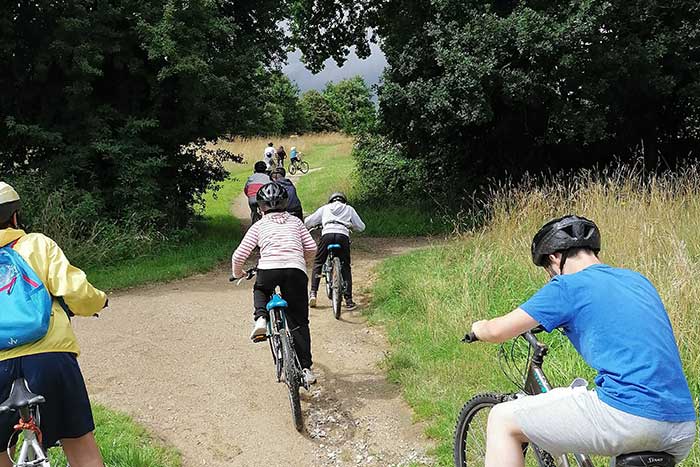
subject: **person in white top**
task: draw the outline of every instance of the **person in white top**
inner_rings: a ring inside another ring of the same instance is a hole
[[[280,287],[282,295],[288,303],[286,318],[293,337],[295,349],[301,365],[304,376],[308,384],[315,384],[316,378],[311,370],[312,362],[307,289],[306,258],[311,259],[316,251],[316,244],[301,220],[285,211],[289,197],[287,190],[280,184],[273,182],[265,185],[259,189],[256,196],[259,209],[264,213],[262,219],[250,227],[240,244],[232,256],[232,271],[235,278],[244,277],[243,264],[256,247],[260,247],[260,257],[257,267],[256,282],[254,286],[254,318],[255,322],[251,337],[254,342],[263,341],[267,331],[267,321],[269,314],[266,307],[276,287]]]
[[[327,246],[333,244],[339,244],[341,247],[338,253],[342,266],[342,272],[347,284],[345,294],[346,308],[351,309],[356,307],[352,297],[352,281],[349,230],[362,232],[366,226],[353,207],[348,204],[346,196],[340,192],[335,192],[329,198],[328,203],[306,218],[304,224],[309,228],[319,225],[323,226],[321,241],[315,257],[309,300],[309,306],[316,307],[317,293],[320,283],[322,267],[326,260],[328,253]]]
[[[265,148],[264,153],[263,160],[266,164],[268,169],[270,169],[273,164],[276,157],[277,153],[272,142],[269,142],[267,147]]]

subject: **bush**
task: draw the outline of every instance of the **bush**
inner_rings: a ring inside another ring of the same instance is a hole
[[[21,222],[28,231],[43,233],[56,241],[72,262],[82,268],[99,265],[110,265],[124,259],[134,258],[144,254],[165,238],[151,226],[145,226],[133,216],[119,222],[101,219],[99,202],[89,192],[61,189],[54,190],[46,179],[33,175],[8,179],[20,194],[22,201]]]
[[[424,193],[426,184],[430,183],[427,169],[423,160],[419,159],[412,160],[406,157],[399,146],[384,137],[375,135],[362,135],[358,140],[352,154],[356,161],[358,174],[358,183],[357,196],[360,201],[373,201],[386,200],[387,196],[396,200],[425,201]]]

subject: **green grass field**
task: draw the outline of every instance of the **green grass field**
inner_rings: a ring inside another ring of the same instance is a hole
[[[357,174],[352,156],[352,142],[348,140],[337,144],[316,146],[305,155],[312,171],[308,176],[300,177],[296,185],[306,215],[310,214],[316,209],[326,203],[329,195],[335,191],[341,191],[347,194],[350,202],[356,209],[368,228],[362,235],[375,236],[409,237],[443,233],[449,229],[449,223],[427,206],[404,205],[372,206],[354,202],[358,194],[355,187]]]
[[[459,342],[475,320],[498,316],[514,309],[547,281],[546,273],[532,265],[529,253],[530,238],[543,222],[562,213],[575,212],[595,220],[602,230],[603,246],[602,261],[640,271],[656,285],[669,312],[692,393],[697,403],[700,392],[700,323],[697,317],[697,305],[700,294],[700,236],[700,193],[696,175],[656,179],[647,183],[623,177],[613,182],[581,178],[573,188],[556,187],[548,190],[529,188],[501,193],[494,202],[492,219],[485,228],[448,245],[436,247],[388,260],[381,267],[374,288],[370,319],[387,327],[392,350],[386,364],[391,378],[402,386],[405,397],[414,409],[417,417],[428,424],[427,433],[437,440],[436,453],[440,466],[452,466],[452,431],[461,406],[476,393],[491,391],[513,392],[516,387],[503,376],[498,363],[498,346],[481,343],[466,345]],[[593,382],[593,375],[563,335],[555,333],[542,337],[551,347],[544,367],[546,374],[559,385],[568,384],[577,375]],[[700,466],[700,450],[696,446],[682,466]],[[522,356],[517,359],[521,367],[525,360]]]

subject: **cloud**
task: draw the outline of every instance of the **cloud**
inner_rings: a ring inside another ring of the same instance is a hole
[[[283,72],[300,87],[302,92],[312,89],[322,90],[329,81],[336,82],[357,75],[362,76],[367,84],[372,86],[378,83],[381,74],[387,63],[384,55],[378,45],[371,43],[371,55],[366,59],[359,59],[353,50],[347,60],[342,67],[338,67],[334,61],[330,59],[324,62],[325,67],[322,71],[315,75],[306,69],[300,59],[302,53],[298,50],[288,54],[287,66],[283,67]]]

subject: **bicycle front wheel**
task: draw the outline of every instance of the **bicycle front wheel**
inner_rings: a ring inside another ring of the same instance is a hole
[[[332,306],[335,319],[340,319],[342,300],[342,275],[340,258],[333,258],[332,277]]]
[[[272,335],[268,340],[273,359],[275,366],[275,371],[277,383],[282,381],[282,374],[283,370],[282,365],[283,359],[282,352],[279,335]]]
[[[296,355],[292,346],[291,338],[286,331],[281,333],[281,340],[283,356],[283,364],[286,384],[288,388],[289,397],[293,420],[296,430],[300,432],[303,430],[303,419],[300,402],[300,397],[299,393],[301,373],[296,363]]]
[[[485,463],[487,423],[490,409],[497,404],[508,400],[513,396],[502,394],[479,394],[466,403],[460,412],[455,429],[453,458],[455,467],[483,467]],[[523,452],[526,467],[558,467],[550,454],[535,447],[524,443]]]
[[[302,174],[304,174],[308,173],[309,169],[309,165],[308,162],[305,161],[301,161],[299,164],[299,170],[300,170]]]

